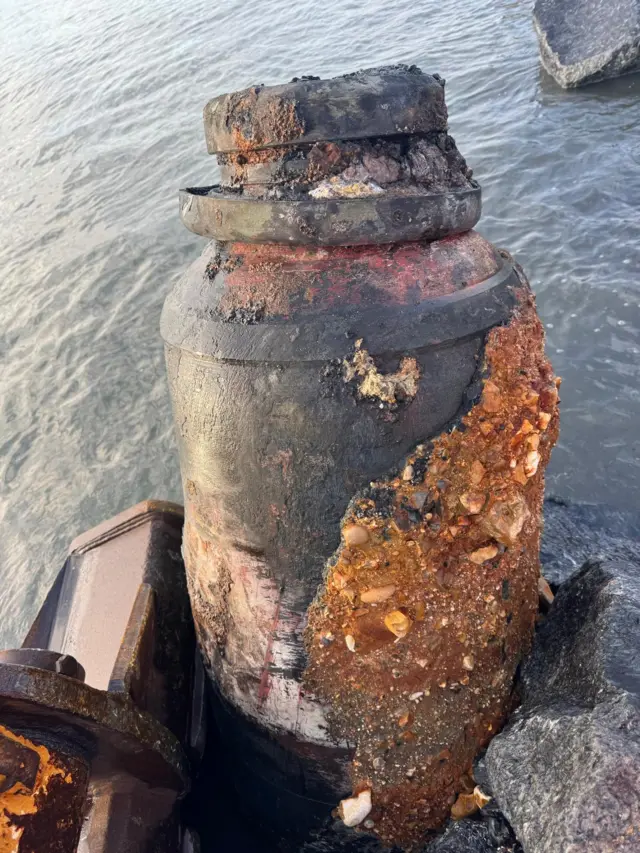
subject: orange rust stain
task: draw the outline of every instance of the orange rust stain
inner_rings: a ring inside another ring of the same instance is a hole
[[[493,329],[486,338],[483,396],[453,429],[418,447],[402,464],[395,479],[373,483],[369,492],[353,500],[343,522],[343,543],[329,568],[325,584],[308,612],[306,688],[328,705],[334,734],[356,744],[352,768],[352,788],[372,788],[374,830],[385,843],[412,847],[444,822],[469,776],[475,756],[500,728],[513,705],[513,681],[518,664],[530,647],[538,606],[539,544],[545,468],[558,433],[558,383],[544,354],[544,335],[530,290],[523,284],[510,324]],[[369,590],[384,587],[394,591],[377,602]],[[348,650],[344,636],[353,638],[354,651]],[[400,729],[398,719],[410,721]]]
[[[297,315],[334,305],[417,304],[426,299],[447,295],[483,282],[499,268],[500,262],[495,248],[476,232],[472,231],[429,243],[405,243],[384,248],[379,246],[335,247],[285,246],[278,244],[228,244],[212,262],[208,273],[212,278],[219,274],[223,287],[219,307],[223,314],[243,307],[260,305],[266,316],[288,316],[293,313]]]
[[[62,776],[65,783],[69,784],[73,781],[72,776],[54,763],[49,752],[45,746],[38,745],[0,725],[0,735],[1,735],[34,751],[39,755],[40,762],[33,790],[28,790],[22,783],[18,782],[7,791],[0,795],[0,853],[18,853],[23,829],[14,825],[13,818],[37,813],[38,807],[38,800],[47,794],[48,786],[51,779],[56,776]]]
[[[304,135],[305,128],[297,113],[296,102],[284,99],[270,101],[265,107],[259,100],[259,88],[255,87],[231,96],[227,102],[227,125],[231,125],[231,133],[234,144],[240,152],[246,154],[262,147],[294,142]],[[252,119],[249,125],[237,117],[251,113]],[[250,134],[245,133],[248,127]]]

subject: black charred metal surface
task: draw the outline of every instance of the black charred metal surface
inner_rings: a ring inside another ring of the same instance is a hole
[[[27,746],[15,741],[4,735],[0,735],[0,793],[7,791],[18,783],[29,789],[33,789],[40,761],[38,754]]]
[[[338,524],[352,496],[389,469],[426,435],[438,432],[470,403],[486,329],[507,319],[513,309],[515,278],[509,263],[483,283],[443,298],[405,306],[346,308],[297,317],[270,317],[253,324],[226,321],[215,312],[217,279],[212,282],[207,271],[214,249],[213,245],[186,275],[165,305],[162,323],[186,494],[192,518],[212,544],[212,553],[228,549],[258,557],[275,588],[287,589],[287,605],[303,614],[321,582],[326,562],[337,546]],[[250,722],[218,694],[215,720],[222,733],[221,755],[226,754],[241,799],[251,803],[254,819],[291,837],[304,837],[321,823],[346,789],[347,750],[302,743],[296,738]],[[394,371],[403,357],[414,356],[421,372],[417,397],[390,407],[379,400],[362,400],[342,376],[342,361],[353,353],[356,329],[367,343],[381,371]],[[305,664],[301,645],[290,647],[292,662],[283,676],[299,678]],[[204,639],[205,656],[224,668],[217,649]],[[286,517],[274,524],[273,507],[286,507]]]
[[[196,484],[215,481],[217,495],[224,495],[226,513],[211,533],[261,555],[276,572],[275,584],[286,582],[300,590],[300,606],[308,604],[321,580],[326,559],[336,548],[337,525],[352,495],[391,468],[425,436],[438,433],[457,414],[477,366],[486,327],[504,320],[513,308],[512,273],[509,267],[495,277],[495,285],[418,306],[325,313],[310,318],[246,326],[218,321],[206,308],[215,302],[215,292],[202,286],[200,269],[195,265],[166,303],[162,327],[167,348],[167,363],[175,410],[179,412],[178,437],[184,482],[192,484],[192,501],[203,524],[209,513],[208,497]],[[347,330],[356,329],[383,370],[395,370],[402,356],[415,356],[420,370],[420,391],[414,399],[390,409],[378,400],[357,400],[352,387],[330,369],[352,353],[355,338]],[[285,475],[280,464],[268,464],[280,454],[293,453],[306,464],[293,466]],[[287,522],[274,526],[269,507],[287,505]]]
[[[219,96],[209,101],[204,110],[205,135],[209,154],[260,149],[284,145],[309,143],[321,140],[341,140],[423,133],[446,129],[447,113],[444,97],[444,80],[424,73],[416,66],[398,65],[365,70],[327,80],[316,78],[297,79],[289,83],[272,87],[255,86],[241,91]]]
[[[184,189],[180,193],[180,214],[184,225],[196,234],[222,241],[275,242],[305,245],[352,245],[393,243],[405,240],[432,240],[467,231],[475,226],[481,216],[481,191],[479,186],[443,193],[398,196],[391,194],[349,199],[315,199],[285,200],[253,199],[225,192],[220,186]]]
[[[481,193],[448,131],[443,79],[428,75],[415,66],[397,65],[366,70],[327,80],[305,77],[280,86],[256,86],[212,99],[203,110],[208,151],[218,155],[224,185],[181,190],[180,211],[184,225],[195,233],[222,241],[269,242],[321,246],[378,244],[427,239],[433,240],[472,229],[481,214]],[[321,186],[323,179],[331,177],[343,183],[336,195],[335,186]]]
[[[225,496],[225,514],[210,533],[240,549],[256,554],[274,567],[276,585],[290,580],[289,589],[298,589],[298,606],[306,608],[321,580],[326,559],[336,549],[339,532],[334,522],[341,518],[352,495],[389,469],[426,435],[437,432],[456,415],[465,390],[474,373],[483,337],[475,337],[435,352],[417,354],[424,391],[411,407],[399,407],[397,412],[385,413],[375,401],[358,405],[348,385],[323,376],[317,362],[292,362],[277,364],[207,362],[173,348],[167,351],[167,365],[175,406],[184,418],[177,431],[185,484],[205,483],[216,474],[216,494]],[[192,503],[203,524],[208,515],[207,494],[192,484]],[[285,475],[277,461],[280,454],[294,453],[308,463]],[[275,524],[269,507],[287,505],[286,524]],[[388,364],[398,367],[399,354],[388,355]],[[201,389],[197,398],[191,394],[190,387]],[[227,461],[223,468],[216,463],[222,458]],[[272,430],[277,421],[277,436]]]

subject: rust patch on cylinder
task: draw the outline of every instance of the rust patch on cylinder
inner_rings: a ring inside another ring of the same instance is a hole
[[[345,305],[373,305],[418,304],[424,300],[457,292],[486,280],[501,266],[496,249],[476,232],[471,231],[429,243],[419,242],[384,247],[364,246],[322,248],[273,244],[229,244],[218,251],[209,263],[207,274],[211,280],[218,280],[222,288],[217,311],[228,321],[247,322],[248,313],[255,317],[251,322],[274,316],[296,316]]]
[[[11,768],[9,775],[4,764],[0,765],[0,853],[17,853],[22,850],[46,851],[75,849],[80,831],[88,768],[79,760],[57,754],[0,725],[0,738],[5,739],[8,746],[24,750],[24,759]],[[10,786],[3,790],[6,783]]]
[[[334,735],[356,745],[351,772],[354,793],[370,788],[373,805],[366,824],[387,843],[410,847],[441,826],[468,780],[474,758],[499,729],[512,705],[513,679],[519,662],[530,647],[538,605],[539,544],[545,468],[558,433],[558,385],[543,349],[544,334],[529,287],[522,287],[518,307],[508,325],[491,330],[486,339],[481,398],[451,430],[417,447],[392,479],[372,483],[369,492],[353,499],[342,525],[342,545],[331,562],[324,585],[308,613],[306,687],[329,706]]]
[[[224,106],[226,113],[226,123],[230,128],[234,143],[240,152],[248,152],[254,149],[271,146],[276,142],[284,143],[293,142],[302,136],[305,130],[304,123],[298,115],[295,102],[287,98],[274,99],[264,106],[260,106],[258,98],[261,87],[252,88],[230,95]]]

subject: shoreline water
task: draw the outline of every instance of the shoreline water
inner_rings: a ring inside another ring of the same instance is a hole
[[[291,10],[280,2],[268,2],[257,10],[237,4],[214,10],[200,2],[155,5],[88,2],[79,9],[32,0],[20,7],[6,0],[0,9],[0,115],[4,145],[0,152],[1,228],[0,395],[0,645],[12,646],[33,614],[60,566],[69,542],[77,533],[145,497],[181,499],[177,461],[158,325],[161,305],[173,282],[205,244],[179,225],[177,188],[216,179],[213,159],[204,159],[200,107],[214,93],[304,73],[327,75],[387,62],[410,61],[446,77],[452,133],[483,187],[484,211],[479,230],[489,239],[512,250],[530,276],[547,330],[549,354],[562,383],[562,434],[549,471],[548,494],[633,508],[638,506],[640,295],[634,276],[638,269],[640,175],[636,139],[640,121],[640,74],[566,93],[541,72],[529,5],[511,1],[460,6],[449,0],[427,10],[407,3],[328,6],[319,11],[304,1]]]

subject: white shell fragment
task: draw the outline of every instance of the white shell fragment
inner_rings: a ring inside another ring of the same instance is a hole
[[[492,798],[482,791],[482,789],[477,785],[474,789],[473,794],[475,801],[479,808],[483,808],[490,802]]]
[[[392,596],[396,589],[395,585],[389,584],[383,586],[371,588],[362,592],[360,596],[362,603],[377,603],[385,601]]]
[[[354,827],[361,823],[368,815],[372,809],[371,794],[371,789],[366,789],[356,796],[341,801],[339,805],[339,814],[344,823],[348,827]]]
[[[350,181],[339,175],[323,181],[309,191],[309,195],[316,199],[351,198],[358,198],[379,195],[384,193],[384,189],[372,180],[363,180]]]

